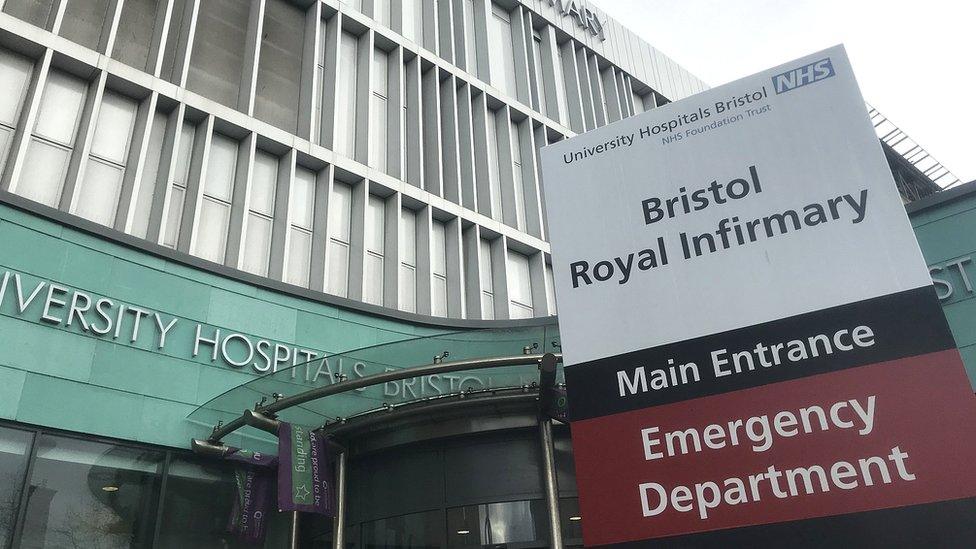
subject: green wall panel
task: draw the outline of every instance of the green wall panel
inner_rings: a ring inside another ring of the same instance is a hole
[[[192,437],[207,436],[211,424],[186,419],[198,406],[231,389],[258,378],[260,372],[251,364],[236,368],[221,358],[212,361],[212,348],[204,343],[198,356],[192,356],[197,326],[205,338],[219,330],[223,336],[238,332],[251,341],[309,350],[326,357],[379,344],[449,333],[457,330],[406,322],[278,292],[155,255],[4,205],[0,205],[0,277],[5,270],[18,273],[27,292],[40,282],[52,282],[84,293],[94,300],[107,297],[117,306],[130,305],[159,314],[162,323],[177,319],[161,349],[154,318],[144,317],[137,340],[131,341],[131,315],[116,339],[113,333],[98,335],[82,329],[78,322],[65,326],[66,307],[54,311],[63,320],[59,325],[40,320],[47,294],[47,285],[22,314],[16,309],[17,294],[11,277],[0,307],[0,417],[33,424],[184,448]],[[976,255],[976,195],[967,195],[911,215],[926,259],[932,266],[953,258]],[[429,362],[431,355],[454,344],[457,357],[517,353],[523,344],[559,339],[554,327],[540,328],[535,332],[500,330],[478,334],[460,350],[450,338],[405,346],[397,359],[409,365]],[[956,273],[945,274],[956,287],[956,294],[943,303],[971,378],[976,380],[976,295],[966,291]],[[248,429],[231,435],[225,442],[267,451],[273,450],[266,436]],[[300,379],[282,385],[295,392],[315,385]],[[353,359],[343,357],[343,372],[351,372]],[[370,363],[366,373],[378,373],[385,365]],[[247,347],[230,345],[231,354],[245,352]],[[362,398],[379,401],[385,397],[363,393]],[[339,360],[334,359],[328,368],[337,371]]]

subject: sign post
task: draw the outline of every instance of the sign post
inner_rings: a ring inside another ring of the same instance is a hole
[[[976,444],[970,433],[976,421],[974,396],[843,48],[839,46],[549,146],[541,151],[584,536],[587,546],[642,546],[650,539],[690,546],[899,546],[933,541],[971,547],[976,540]]]

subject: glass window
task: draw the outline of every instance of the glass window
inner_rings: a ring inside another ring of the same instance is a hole
[[[86,93],[87,83],[83,80],[61,71],[52,70],[48,76],[36,121],[34,131],[35,135],[66,146],[73,146],[77,127]]]
[[[164,232],[163,245],[168,247],[175,248],[177,244],[182,218],[191,157],[195,136],[195,127],[184,121],[178,140],[177,157],[171,183],[166,223],[166,228]]]
[[[54,0],[7,0],[3,5],[3,12],[42,28],[48,28],[48,24],[52,11]]]
[[[277,176],[278,172],[278,159],[262,151],[256,151],[248,208],[247,226],[242,251],[243,256],[242,267],[245,271],[267,277],[269,266]]]
[[[547,263],[545,266],[545,274],[548,288],[547,293],[547,302],[550,315],[556,315],[557,313],[554,284],[554,278],[552,265]]]
[[[98,49],[102,32],[106,32],[109,21],[108,7],[112,3],[108,0],[85,0],[83,1],[68,1],[64,18],[59,32],[61,36],[91,49]]]
[[[302,55],[304,44],[305,12],[299,8],[284,0],[268,0],[266,4],[255,101],[255,116],[260,119],[292,133],[297,129],[298,110],[301,76]]]
[[[477,50],[475,17],[476,13],[475,4],[474,0],[464,0],[463,4],[463,25],[466,69],[469,73],[477,75]]]
[[[423,6],[424,0],[401,0],[402,10],[402,33],[405,37],[418,43],[422,43],[423,39]]]
[[[316,180],[315,172],[301,167],[297,167],[291,191],[290,209],[289,248],[286,281],[292,284],[307,287],[309,283],[313,224]]]
[[[513,42],[513,34],[511,22],[511,15],[501,7],[492,2],[492,16],[489,25],[489,44],[490,72],[493,85],[511,96],[516,96],[515,60]]]
[[[399,309],[410,312],[416,312],[417,277],[416,272],[417,250],[417,212],[404,208],[401,212],[399,241],[400,247],[399,251],[401,260],[399,283]]]
[[[0,545],[5,545],[10,538],[16,520],[21,494],[21,490],[26,472],[31,434],[27,432],[0,427]]]
[[[532,43],[533,49],[533,57],[535,77],[537,85],[537,91],[539,99],[539,110],[544,114],[548,114],[546,91],[546,79],[544,74],[542,58],[543,52],[541,34],[537,31],[533,29],[533,39]]]
[[[340,43],[335,123],[336,127],[335,151],[352,159],[355,154],[356,114],[356,101],[358,70],[357,64],[358,44],[358,37],[344,30],[341,35]]]
[[[106,90],[99,111],[90,149],[90,157],[77,195],[76,214],[106,226],[112,226],[115,219],[137,107],[137,102],[117,93]]]
[[[372,104],[370,131],[370,148],[369,157],[371,166],[385,172],[388,164],[387,137],[389,131],[388,124],[388,83],[389,53],[375,48],[373,58],[372,91],[370,100]]]
[[[375,195],[369,195],[366,214],[365,238],[366,256],[365,273],[363,283],[363,298],[365,302],[379,305],[383,304],[384,284],[384,251],[385,229],[385,200]]]
[[[329,237],[327,266],[328,274],[327,287],[326,292],[346,298],[348,287],[348,272],[350,248],[352,189],[348,184],[336,183],[329,201],[329,214],[328,221]]]
[[[526,218],[524,194],[524,187],[522,169],[521,142],[518,124],[510,120],[510,135],[511,151],[513,162],[513,173],[515,204],[517,228],[522,231],[525,231],[526,222]]]
[[[232,503],[236,496],[236,487],[232,466],[213,460],[200,460],[192,458],[177,458],[170,463],[167,479],[167,488],[164,498],[160,537],[158,547],[177,547],[181,549],[243,548],[255,546],[245,544],[227,533],[227,523],[230,516]],[[270,548],[287,546],[287,513],[272,512],[264,546]]]
[[[214,133],[206,175],[206,179],[203,183],[203,196],[196,231],[196,244],[193,253],[202,258],[218,263],[223,263],[225,255],[230,215],[230,204],[236,172],[238,146],[236,142],[222,135]]]
[[[582,517],[580,511],[578,498],[573,497],[559,499],[559,509],[561,530],[564,543],[569,544],[582,546]]]
[[[444,547],[444,513],[441,509],[367,522],[362,525],[362,547],[373,549],[427,549]]]
[[[448,300],[446,234],[446,227],[444,223],[435,220],[432,224],[431,241],[431,270],[433,278],[431,310],[433,316],[448,316]]]
[[[531,281],[530,277],[529,258],[519,253],[509,250],[508,255],[508,287],[511,304],[510,313],[512,318],[531,318],[533,314]]]
[[[125,162],[128,151],[131,134],[137,108],[137,102],[129,98],[114,92],[106,90],[103,96],[102,103],[98,112],[98,117],[90,149],[91,154],[106,160],[121,164]]]
[[[168,119],[164,113],[157,111],[152,119],[148,146],[141,179],[138,189],[132,218],[131,233],[141,238],[145,238],[148,231],[148,225],[157,181],[162,148]]]
[[[149,54],[150,42],[154,33],[154,28],[157,21],[156,13],[158,0],[126,0],[122,6],[121,19],[119,23],[112,54],[113,58],[137,69],[146,71],[149,63]],[[180,17],[177,13],[171,17]]]
[[[242,77],[243,60],[251,3],[238,0],[207,0],[200,3],[187,83],[187,87],[193,91],[232,108],[237,108]]]
[[[9,150],[10,142],[17,124],[23,104],[27,86],[31,75],[33,64],[31,60],[0,48],[0,81],[6,92],[0,95],[0,172],[2,172]]]
[[[481,298],[482,310],[482,318],[490,320],[495,318],[494,309],[494,301],[491,244],[488,240],[482,238],[480,241],[480,256],[481,262],[480,271],[482,294]]]
[[[544,500],[529,500],[466,506],[448,509],[447,514],[448,547],[466,548],[495,547],[506,544],[532,543],[547,542],[549,538],[548,518]]]
[[[497,220],[502,220],[502,197],[499,164],[498,133],[498,113],[490,109],[487,111],[488,151],[490,203],[491,209],[491,217]]]
[[[86,165],[84,178],[79,189],[74,214],[108,227],[113,227],[120,194],[124,169],[113,163],[109,163],[92,156]]]
[[[32,468],[26,514],[20,546],[26,548],[94,547],[149,547],[152,541],[160,483],[160,471],[165,456],[160,452],[42,434],[37,441],[37,454]]]
[[[52,70],[48,76],[24,166],[17,189],[18,193],[28,198],[53,207],[57,207],[61,194],[69,160],[86,92],[87,82],[60,71]]]
[[[373,0],[373,19],[382,25],[389,26],[391,15],[391,0]]]

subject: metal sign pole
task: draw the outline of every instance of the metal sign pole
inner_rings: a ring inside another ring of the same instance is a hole
[[[553,447],[552,422],[549,418],[540,417],[539,423],[543,462],[547,509],[549,522],[551,547],[558,549],[563,548],[559,509],[558,490]]]
[[[347,451],[339,452],[336,467],[336,494],[337,502],[334,522],[333,549],[340,549],[344,546],[345,514],[346,506],[345,502],[346,496],[346,479],[347,457]]]
[[[299,529],[300,523],[300,515],[299,511],[291,511],[291,520],[290,543],[289,545],[290,549],[299,549],[300,545],[300,533]]]

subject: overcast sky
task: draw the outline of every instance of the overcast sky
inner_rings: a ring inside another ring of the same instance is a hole
[[[596,5],[713,87],[839,43],[845,44],[865,99],[965,182],[976,178],[976,0],[590,0]]]

